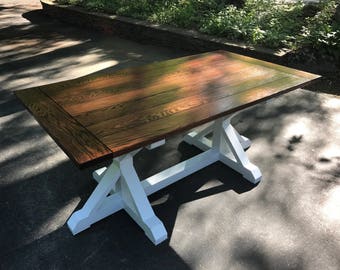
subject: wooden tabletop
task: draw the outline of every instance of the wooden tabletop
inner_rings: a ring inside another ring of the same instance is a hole
[[[320,76],[224,51],[218,51],[149,64],[145,66],[123,69],[108,75],[91,75],[63,82],[17,91],[16,94],[38,121],[76,164],[82,166],[101,159],[120,155],[159,140],[245,108],[262,101],[305,85]]]

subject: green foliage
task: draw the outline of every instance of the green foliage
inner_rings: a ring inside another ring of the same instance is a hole
[[[331,57],[340,62],[340,22],[338,22],[334,19],[335,17],[336,7],[340,4],[336,2],[338,1],[330,0],[322,2],[320,11],[314,16],[306,19],[306,24],[302,27],[301,31],[297,37],[295,42],[292,46],[297,50],[299,50],[304,53],[309,53],[315,56]]]
[[[258,45],[263,45],[267,47],[276,48],[285,46],[291,41],[292,37],[298,33],[302,25],[301,17],[303,4],[299,2],[295,4],[277,4],[275,0],[246,0],[243,8],[237,8],[232,5],[228,5],[216,14],[212,14],[205,22],[200,30],[207,33],[228,37],[237,40],[242,40],[249,44]]]
[[[324,0],[312,8],[313,14],[306,12],[306,7],[302,0],[295,3],[286,3],[275,0],[181,0],[79,0],[58,0],[70,4],[83,6],[88,9],[137,18],[160,24],[167,24],[189,29],[195,29],[208,34],[224,37],[230,40],[241,41],[251,45],[258,45],[271,48],[288,48],[303,54],[322,54],[340,59],[340,28],[334,17],[335,12],[340,0]],[[244,3],[238,7],[229,3]]]

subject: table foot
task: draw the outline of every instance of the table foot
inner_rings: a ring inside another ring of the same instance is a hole
[[[150,240],[156,245],[167,239],[167,233],[163,224],[154,213],[140,180],[137,175],[133,165],[133,152],[113,161],[113,163],[107,168],[102,168],[95,171],[93,175],[98,184],[97,186],[83,207],[83,208],[73,213],[67,223],[69,228],[74,235],[88,228],[94,223],[122,209],[124,209],[144,231]]]
[[[107,208],[111,209],[110,213],[120,210],[122,205],[118,194],[115,194],[114,204],[108,205],[107,201],[107,196],[115,187],[115,185],[118,180],[120,176],[120,170],[117,162],[114,162],[106,169],[102,173],[98,179],[99,183],[83,207],[83,208],[73,213],[67,223],[69,228],[74,235],[88,228],[97,221],[102,218],[100,214],[102,212],[101,208]]]
[[[137,174],[133,165],[133,160],[132,156],[128,154],[120,161],[120,165],[122,177],[119,183],[125,210],[144,231],[150,240],[156,245],[168,238],[167,237],[167,232],[163,224],[155,214],[145,192],[145,191]]]

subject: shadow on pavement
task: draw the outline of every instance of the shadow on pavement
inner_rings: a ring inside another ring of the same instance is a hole
[[[219,163],[214,164],[151,196],[151,200],[156,213],[164,223],[170,238],[155,248],[142,231],[123,210],[95,224],[89,229],[73,237],[65,223],[73,211],[83,205],[95,186],[90,176],[94,167],[79,171],[15,98],[10,91],[73,78],[96,72],[105,72],[124,67],[181,56],[188,53],[138,44],[113,37],[107,37],[58,23],[44,16],[40,10],[31,11],[22,7],[0,6],[0,24],[4,25],[0,30],[0,131],[0,269],[94,269],[160,269],[337,269],[340,265],[339,227],[340,167],[338,123],[339,111],[339,99],[329,96],[302,90],[298,90],[254,107],[235,117],[234,122],[236,128],[254,142],[248,152],[251,160],[260,167],[263,174],[263,182],[255,186],[243,180],[241,176]],[[135,165],[141,178],[146,177],[198,153],[198,150],[181,142],[181,136],[175,136],[165,145],[150,152],[146,150],[137,155]],[[6,25],[7,20],[16,23]]]

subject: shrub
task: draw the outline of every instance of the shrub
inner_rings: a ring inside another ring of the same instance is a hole
[[[323,55],[332,57],[339,61],[340,47],[340,23],[336,11],[340,0],[324,0],[313,6],[306,6],[301,0],[294,3],[279,2],[278,0],[152,0],[60,0],[60,2],[79,5],[91,10],[97,10],[120,15],[128,16],[162,24],[168,24],[184,28],[195,29],[208,34],[224,37],[232,41],[242,41],[250,45],[260,45],[266,47],[278,49],[287,48],[302,54],[306,54],[318,56]]]
[[[340,61],[340,21],[335,20],[336,12],[336,8],[340,4],[333,0],[329,0],[323,2],[320,4],[321,8],[319,12],[317,12],[315,16],[306,18],[306,24],[302,27],[301,31],[297,37],[296,41],[293,45],[293,48],[300,51],[300,53],[310,54],[317,57],[329,57],[333,58],[338,61]]]
[[[298,33],[302,25],[301,17],[303,4],[299,2],[295,4],[277,4],[277,0],[246,0],[243,8],[237,8],[233,5],[229,5],[216,14],[212,14],[205,22],[201,28],[201,31],[211,34],[227,37],[236,40],[242,40],[249,44],[256,45],[263,45],[272,48],[276,48],[285,46],[290,42],[292,37]]]

